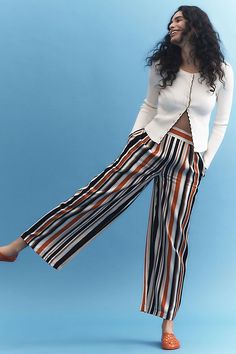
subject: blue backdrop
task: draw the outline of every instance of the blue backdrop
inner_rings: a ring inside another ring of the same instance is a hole
[[[167,23],[182,1],[100,0],[0,0],[0,43],[1,47],[0,74],[0,107],[1,125],[0,134],[1,194],[0,225],[1,231],[0,242],[4,245],[17,237],[46,212],[71,196],[114,160],[122,150],[146,93],[148,67],[144,69],[144,60],[148,52],[165,34]],[[144,247],[152,184],[149,185],[136,201],[61,271],[54,270],[29,248],[24,249],[15,264],[0,263],[1,292],[0,297],[0,353],[124,353],[155,353],[161,330],[162,319],[139,312],[143,282]],[[191,219],[189,241],[189,255],[182,304],[175,321],[176,334],[183,340],[183,353],[220,352],[234,353],[230,344],[231,335],[236,333],[235,317],[236,313],[235,293],[236,279],[234,272],[236,265],[235,205],[236,193],[234,186],[236,178],[235,155],[235,105],[234,101],[229,125],[223,142],[200,186]],[[235,2],[227,0],[219,3],[212,1],[185,1],[185,5],[196,5],[206,11],[222,38],[225,57],[235,69],[236,53],[234,43],[235,35]]]

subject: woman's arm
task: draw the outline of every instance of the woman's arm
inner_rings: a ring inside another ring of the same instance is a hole
[[[143,128],[152,120],[156,113],[159,91],[160,91],[159,82],[161,78],[161,77],[154,67],[154,62],[153,62],[149,69],[148,81],[147,90],[146,96],[141,106],[130,134],[135,131],[139,129]]]
[[[225,68],[225,76],[224,80],[225,82],[225,86],[222,84],[217,97],[217,105],[215,118],[211,134],[208,143],[208,147],[203,156],[204,163],[206,168],[209,167],[217,151],[223,140],[225,134],[229,119],[231,110],[233,97],[234,77],[233,70],[230,64],[228,62]]]

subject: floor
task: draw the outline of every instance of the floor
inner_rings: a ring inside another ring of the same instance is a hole
[[[128,318],[117,316],[103,318],[95,315],[94,320],[85,315],[81,316],[61,316],[40,315],[35,312],[30,314],[18,315],[10,319],[6,317],[1,317],[1,324],[4,324],[4,328],[0,334],[1,343],[0,348],[0,353],[13,354],[80,354],[101,354],[127,353],[144,354],[163,352],[160,346],[160,325],[161,321],[155,323],[151,317],[141,312],[132,318]],[[198,354],[223,353],[228,354],[235,353],[234,341],[236,329],[233,325],[218,324],[209,322],[204,324],[187,322],[189,323],[179,323],[175,330],[176,336],[181,340],[181,348],[175,352],[192,354],[194,353]]]

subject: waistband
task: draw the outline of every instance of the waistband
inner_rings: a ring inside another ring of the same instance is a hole
[[[173,127],[166,133],[169,135],[177,137],[177,138],[182,140],[192,145],[193,145],[192,135],[184,130],[178,127]]]

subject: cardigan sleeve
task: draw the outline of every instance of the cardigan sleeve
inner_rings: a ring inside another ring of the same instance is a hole
[[[228,62],[225,68],[225,75],[224,82],[225,80],[225,85],[222,84],[219,90],[217,97],[216,104],[217,104],[216,109],[216,113],[214,121],[212,130],[208,141],[208,145],[207,149],[203,155],[203,159],[205,164],[205,168],[209,167],[215,155],[223,140],[229,120],[232,104],[233,97],[234,77],[233,70],[230,64]]]
[[[130,133],[130,134],[135,131],[139,129],[144,128],[154,117],[156,113],[158,100],[158,96],[160,91],[159,82],[161,78],[160,74],[156,71],[154,63],[154,61],[151,66],[149,68],[148,78],[148,82],[146,96],[143,102],[140,107],[139,111],[132,129]]]

